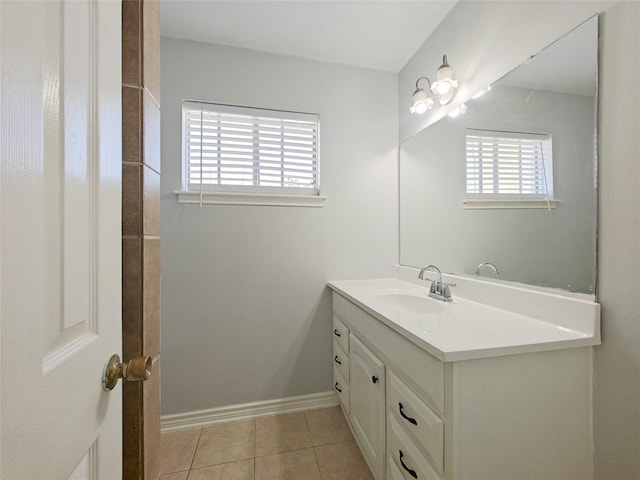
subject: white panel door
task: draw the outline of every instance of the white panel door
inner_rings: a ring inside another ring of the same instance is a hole
[[[1,439],[0,478],[7,479],[121,478],[121,386],[110,392],[102,389],[102,370],[109,356],[121,350],[121,2],[77,0],[11,1],[0,1],[1,90],[1,280]]]

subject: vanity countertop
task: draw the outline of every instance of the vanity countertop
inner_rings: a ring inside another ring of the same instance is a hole
[[[564,298],[535,292],[502,291],[499,295],[522,295],[515,301],[520,303],[522,309],[505,309],[457,295],[454,289],[452,302],[445,302],[428,298],[428,282],[417,283],[395,278],[337,281],[329,282],[329,287],[440,360],[446,362],[596,345],[600,343],[600,310],[598,304],[568,297]],[[388,299],[405,298],[418,302],[409,302],[408,306],[390,304]],[[474,280],[456,279],[458,283],[467,283],[462,290],[470,290],[468,283]],[[544,304],[549,303],[550,318],[544,318]],[[532,305],[531,313],[527,311],[527,303]],[[554,321],[554,316],[563,321]]]

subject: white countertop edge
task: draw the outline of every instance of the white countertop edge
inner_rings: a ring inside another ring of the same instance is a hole
[[[375,310],[351,295],[339,286],[340,281],[329,281],[328,285],[331,289],[338,293],[416,345],[443,362],[461,361],[519,354],[539,352],[600,345],[599,304],[597,311],[597,325],[594,325],[594,332],[583,337],[573,339],[504,346],[486,347],[454,351],[443,351],[403,327]]]

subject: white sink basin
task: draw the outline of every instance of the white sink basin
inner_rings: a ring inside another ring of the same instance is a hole
[[[444,306],[437,300],[430,298],[426,295],[397,292],[386,292],[373,295],[377,305],[394,309],[401,312],[420,314],[436,314],[444,312]]]

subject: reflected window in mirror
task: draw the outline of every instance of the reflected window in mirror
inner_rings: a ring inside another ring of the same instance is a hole
[[[466,189],[467,199],[476,199],[481,198],[500,199],[506,202],[513,200],[528,200],[553,199],[553,170],[552,139],[550,134],[481,130],[466,128]]]

